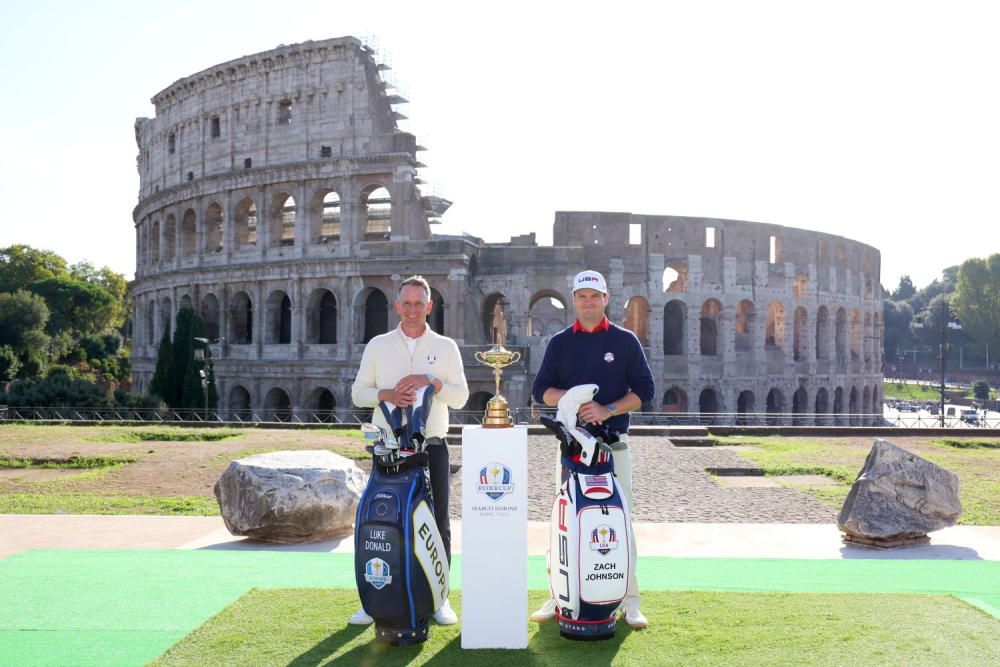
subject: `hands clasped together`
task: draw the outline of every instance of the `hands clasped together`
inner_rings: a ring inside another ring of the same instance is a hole
[[[411,374],[401,379],[392,390],[383,390],[385,396],[380,392],[379,400],[383,400],[401,408],[405,408],[414,404],[416,397],[416,392],[421,388],[431,384],[430,380],[424,374]]]

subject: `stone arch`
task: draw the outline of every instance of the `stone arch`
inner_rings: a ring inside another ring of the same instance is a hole
[[[477,420],[481,420],[485,412],[488,402],[492,397],[491,392],[481,391],[477,391],[470,394],[465,406],[464,410],[473,412]]]
[[[440,335],[445,335],[445,303],[443,295],[435,288],[431,286],[431,291],[430,298],[433,305],[430,313],[427,318],[427,323],[434,332]]]
[[[649,329],[650,307],[649,303],[643,296],[632,296],[627,302],[625,307],[626,315],[623,323],[624,327],[635,334],[643,347],[649,347]]]
[[[687,267],[681,263],[671,263],[665,267],[661,278],[662,288],[662,292],[678,293],[687,291],[688,279]]]
[[[863,388],[862,397],[862,406],[861,410],[862,414],[868,415],[873,413],[871,395],[871,389],[867,386]]]
[[[289,393],[281,387],[272,387],[266,394],[264,400],[264,421],[271,421],[286,422],[291,420],[292,412],[291,399]]]
[[[769,304],[766,317],[766,330],[765,347],[784,349],[786,333],[786,317],[785,310],[782,304],[778,301],[774,301]]]
[[[800,386],[795,391],[792,396],[792,413],[795,415],[801,415],[809,412],[809,408],[808,393],[805,388]],[[800,419],[796,419],[796,424],[800,423]]]
[[[337,340],[337,302],[335,296],[328,288],[318,288],[312,292],[307,301],[307,311],[306,342],[312,344],[335,344]]]
[[[492,345],[496,341],[496,332],[493,326],[494,317],[497,306],[504,312],[505,317],[509,317],[510,309],[510,303],[506,296],[499,292],[493,292],[485,297],[481,313],[481,318],[483,327],[484,343]]]
[[[388,240],[391,235],[392,203],[389,191],[379,183],[369,185],[363,190],[359,201],[360,207],[364,214],[364,241],[375,241]]]
[[[297,212],[296,202],[293,196],[285,192],[281,192],[273,197],[271,201],[269,220],[270,243],[272,247],[291,246],[295,244],[295,231]]]
[[[838,424],[842,422],[840,416],[845,413],[844,389],[840,386],[836,386],[834,393],[834,397],[832,409],[832,413],[837,416],[836,421]]]
[[[268,297],[265,304],[265,331],[264,344],[291,344],[291,301],[288,295],[282,290],[274,290]]]
[[[817,390],[815,401],[815,413],[820,414],[828,414],[831,408],[829,398],[829,391],[824,387],[822,387]]]
[[[252,419],[252,399],[251,394],[247,388],[241,384],[237,384],[229,391],[227,404],[230,418],[242,421],[248,421]]]
[[[362,293],[363,303],[363,317],[362,338],[361,342],[367,344],[373,337],[389,332],[389,316],[388,311],[389,301],[384,292],[380,288],[370,287]]]
[[[824,305],[817,310],[816,321],[816,359],[825,360],[829,358],[830,344],[833,333],[828,308]]]
[[[862,332],[862,325],[859,310],[855,309],[851,311],[850,330],[850,358],[852,362],[857,362],[861,360]]]
[[[336,398],[332,390],[325,386],[318,386],[313,389],[306,399],[305,406],[307,412],[306,421],[324,423],[331,423],[335,421],[335,411],[337,407],[337,403]]]
[[[784,410],[784,398],[781,390],[776,387],[769,389],[766,400],[766,411],[768,415],[776,415],[781,414]],[[775,422],[769,420],[770,424]]]
[[[150,259],[152,263],[158,263],[161,259],[160,235],[161,231],[160,223],[158,220],[153,222],[152,226],[150,244]]]
[[[567,305],[562,295],[555,290],[545,289],[537,292],[530,297],[529,302],[528,336],[543,335],[560,331],[567,326]]]
[[[676,299],[665,303],[663,318],[663,347],[664,355],[685,355],[685,335],[687,312],[687,307],[684,302]]]
[[[839,308],[836,315],[835,332],[836,356],[838,362],[846,361],[848,357],[848,328],[846,312],[844,308]]]
[[[331,188],[320,188],[313,195],[310,205],[310,243],[321,244],[339,241],[341,232],[341,199],[339,193]]]
[[[220,338],[220,307],[218,299],[214,293],[206,293],[202,300],[201,307],[201,315],[205,323],[206,337],[210,340],[216,340]]]
[[[161,249],[161,261],[173,261],[176,257],[176,242],[177,228],[176,217],[172,213],[166,216],[163,231]]]
[[[161,332],[169,332],[171,340],[173,337],[172,317],[173,315],[172,303],[170,297],[164,297],[161,302],[160,315]]]
[[[884,355],[883,330],[881,324],[881,319],[879,314],[875,313],[873,317],[873,338],[874,350],[873,359],[876,364],[880,364],[882,362]],[[876,368],[876,371],[881,372],[881,368]]]
[[[181,258],[190,257],[197,253],[197,215],[193,208],[188,208],[185,212],[181,222],[179,250]]]
[[[859,410],[859,403],[860,399],[857,387],[852,387],[849,394],[848,411],[852,423],[856,423]]]
[[[737,420],[737,425],[745,425],[747,422],[746,415],[756,412],[756,398],[754,392],[750,390],[744,390],[738,395],[737,399],[736,410],[738,415]]]
[[[228,337],[230,342],[236,345],[253,344],[253,307],[252,300],[246,292],[241,291],[234,295],[230,306],[229,319],[229,330]]]
[[[235,210],[233,223],[236,245],[239,247],[253,246],[257,244],[258,221],[258,210],[253,200],[249,197],[244,197],[238,203]]]
[[[792,288],[792,297],[798,299],[807,299],[809,296],[809,279],[807,275],[802,273],[798,273],[795,278]]]
[[[156,345],[158,342],[155,337],[156,312],[157,304],[154,298],[146,304],[145,320],[146,338],[146,345]]]
[[[688,403],[686,393],[680,388],[675,386],[666,390],[663,396],[662,412],[676,412],[683,413],[688,412]]]
[[[178,310],[186,308],[192,309],[192,300],[190,294],[183,294],[180,298],[178,304]]]
[[[719,412],[721,403],[720,397],[718,391],[713,387],[706,387],[699,395],[699,414],[703,416],[706,415],[713,415]],[[702,418],[702,423],[710,423],[714,420],[712,418],[706,419]]]
[[[804,307],[800,306],[796,308],[794,315],[793,334],[793,356],[795,361],[805,360],[807,356],[806,350],[808,349],[808,331],[807,312]]]
[[[735,346],[737,351],[744,351],[753,353],[755,349],[754,342],[756,327],[756,309],[754,303],[749,300],[741,300],[737,306],[735,321]]]
[[[721,347],[721,323],[723,307],[717,299],[708,299],[702,304],[700,322],[700,354],[704,356],[717,356]]]
[[[223,208],[217,203],[213,202],[208,206],[205,216],[205,250],[208,252],[218,252],[223,249],[224,220]]]

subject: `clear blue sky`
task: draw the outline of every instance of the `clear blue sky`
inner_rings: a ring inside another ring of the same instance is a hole
[[[882,282],[891,290],[905,272],[921,287],[964,258],[1000,252],[998,203],[1000,162],[1000,103],[997,96],[1000,4],[989,2],[600,2],[457,3],[415,2],[42,2],[5,6],[0,54],[5,104],[0,105],[0,246],[23,243],[55,250],[72,262],[85,258],[132,276],[134,269],[133,209],[138,187],[133,119],[154,114],[148,99],[174,81],[221,62],[289,43],[353,34],[375,34],[409,93],[409,127],[427,147],[425,180],[441,181],[443,195],[455,202],[440,231],[473,233],[494,242],[534,230],[548,244],[555,210],[601,210],[746,219],[830,232],[872,244],[882,251]]]

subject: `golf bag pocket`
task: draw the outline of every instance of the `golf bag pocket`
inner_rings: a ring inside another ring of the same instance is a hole
[[[594,605],[616,605],[626,596],[629,567],[628,527],[624,511],[621,506],[603,507],[590,505],[579,512],[580,540],[579,558],[580,568],[580,603]]]
[[[402,568],[402,543],[400,531],[396,526],[379,523],[365,523],[359,531],[357,561],[360,568],[359,591],[363,606],[367,613],[374,617],[392,617],[398,613],[401,599],[405,597],[405,580]]]

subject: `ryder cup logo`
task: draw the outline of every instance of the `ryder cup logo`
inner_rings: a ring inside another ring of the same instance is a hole
[[[476,489],[478,493],[484,494],[492,500],[495,501],[508,494],[513,492],[514,485],[511,481],[511,470],[506,466],[497,462],[492,462],[481,469],[479,473],[479,483]]]
[[[390,573],[388,564],[381,559],[376,557],[367,562],[365,568],[365,580],[372,584],[377,589],[381,589],[386,585],[391,583],[392,577]]]
[[[609,363],[613,361],[615,357],[614,357],[613,353],[609,352],[604,355],[604,360]]]
[[[618,548],[615,530],[608,525],[602,524],[592,531],[590,546],[592,550],[597,551],[603,555],[607,555],[611,551]]]

